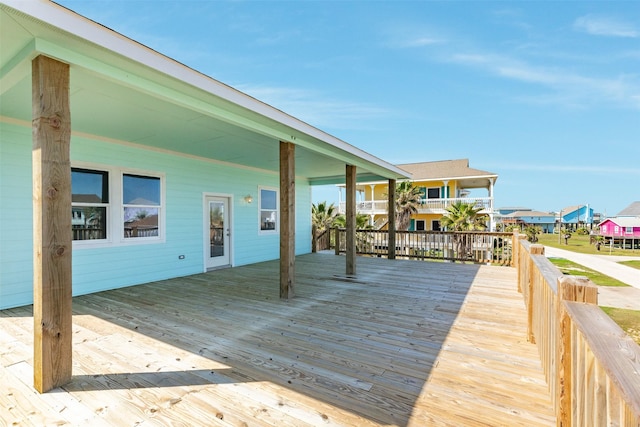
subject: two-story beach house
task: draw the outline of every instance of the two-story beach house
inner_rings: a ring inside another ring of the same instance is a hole
[[[488,230],[495,230],[494,211],[494,187],[498,174],[469,167],[469,159],[450,160],[402,164],[396,165],[412,175],[411,183],[420,189],[422,198],[417,214],[413,215],[409,229],[418,231],[425,230],[441,231],[440,220],[446,212],[446,208],[455,202],[462,201],[466,203],[473,203],[482,209],[481,213],[487,214],[490,219]],[[388,221],[388,208],[387,203],[388,183],[384,181],[373,181],[358,185],[358,190],[361,195],[361,199],[357,204],[358,213],[369,215],[371,224],[376,228],[381,229],[385,228]],[[482,189],[487,190],[487,195],[479,197],[469,197],[469,190]],[[340,191],[339,211],[345,212],[346,204]]]

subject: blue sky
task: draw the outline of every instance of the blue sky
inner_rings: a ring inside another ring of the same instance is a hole
[[[554,212],[565,206],[587,203],[597,211],[612,216],[640,197],[640,1],[513,1],[509,2],[467,1],[111,1],[63,0],[59,3],[210,76],[262,100],[368,152],[393,163],[469,158],[471,167],[499,174],[495,192],[496,206],[521,206]],[[316,192],[314,199],[337,201],[337,191]]]

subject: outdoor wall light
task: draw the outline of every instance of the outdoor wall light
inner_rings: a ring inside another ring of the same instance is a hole
[[[253,197],[249,194],[245,196],[244,199],[246,203],[251,204],[253,200]]]

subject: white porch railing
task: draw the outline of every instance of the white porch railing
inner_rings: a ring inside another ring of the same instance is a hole
[[[447,207],[457,202],[470,203],[475,203],[476,207],[481,207],[485,210],[490,210],[492,205],[492,198],[488,197],[480,197],[470,198],[466,197],[464,198],[452,198],[430,199],[422,199],[420,206],[418,208],[418,213],[444,213]],[[364,214],[388,214],[388,200],[374,200],[372,201],[360,201],[356,202],[356,207],[357,213]],[[339,201],[339,213],[346,213],[346,201]]]

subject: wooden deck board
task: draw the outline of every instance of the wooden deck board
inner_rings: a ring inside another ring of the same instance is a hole
[[[526,312],[516,288],[515,272],[512,268],[367,258],[358,258],[358,276],[351,278],[344,275],[345,258],[324,253],[297,257],[296,298],[287,302],[279,299],[278,262],[268,262],[74,298],[74,375],[71,383],[42,396],[31,390],[33,322],[30,306],[0,312],[0,381],[8,386],[0,391],[0,425],[134,425],[365,426],[556,425],[536,348],[526,342]]]

